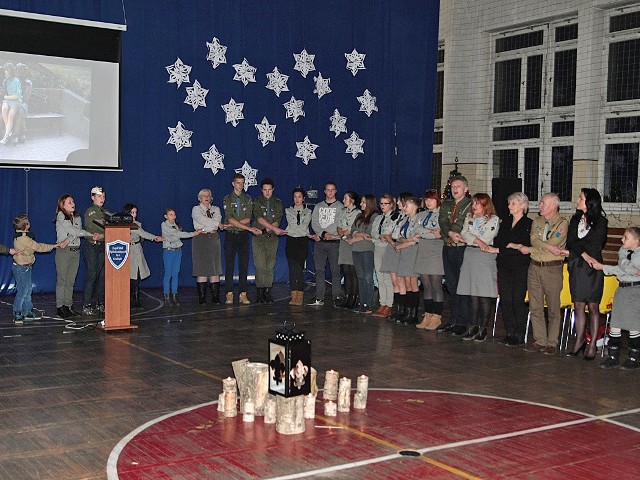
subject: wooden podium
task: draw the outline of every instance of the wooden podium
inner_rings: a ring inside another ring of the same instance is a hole
[[[106,331],[139,328],[130,324],[130,267],[128,254],[122,263],[118,261],[118,250],[121,252],[128,251],[130,243],[130,230],[138,227],[134,224],[119,224],[115,225],[105,224],[105,313],[104,326],[99,326]],[[115,261],[109,258],[109,248],[116,250]],[[124,257],[122,253],[120,260]]]

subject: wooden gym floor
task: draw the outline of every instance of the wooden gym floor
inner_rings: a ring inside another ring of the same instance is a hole
[[[50,479],[359,478],[382,479],[409,478],[599,478],[609,475],[624,479],[640,478],[640,372],[599,369],[598,363],[560,355],[549,356],[500,345],[493,337],[481,344],[402,326],[330,307],[288,307],[288,286],[276,285],[273,305],[198,307],[194,289],[181,288],[181,308],[162,308],[160,290],[143,291],[144,310],[132,316],[138,330],[104,333],[92,328],[91,318],[79,320],[74,329],[65,328],[65,322],[47,316],[32,324],[14,326],[11,319],[11,296],[0,297],[0,479]],[[213,403],[222,389],[221,379],[232,375],[231,361],[244,358],[265,363],[268,337],[283,320],[303,328],[312,343],[312,364],[317,370],[320,389],[326,370],[333,369],[350,378],[368,374],[370,391],[367,410],[324,418],[320,395],[315,421],[308,421],[304,435],[282,436],[258,417],[254,424],[244,424],[241,417],[223,419]],[[53,294],[34,295],[34,304],[49,314],[55,311]],[[404,449],[418,456],[400,455]]]

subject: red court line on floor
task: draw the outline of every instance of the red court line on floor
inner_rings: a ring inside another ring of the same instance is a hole
[[[409,478],[589,478],[614,472],[618,478],[640,478],[640,433],[576,412],[506,399],[440,392],[372,389],[366,411],[352,411],[324,421],[321,417],[307,421],[305,433],[289,436],[277,434],[274,425],[265,425],[261,416],[253,423],[243,423],[242,417],[224,418],[213,403],[173,414],[149,424],[121,442],[110,458],[108,473],[110,479],[135,480],[182,478],[270,478],[291,475],[303,476],[322,469],[329,473],[348,466],[349,478],[384,479]],[[398,457],[398,449],[428,449],[422,457]],[[525,434],[483,441],[488,437],[516,434],[533,428]],[[345,428],[314,428],[334,423],[343,424]],[[322,416],[322,403],[318,402],[315,413]],[[621,457],[625,459],[624,468],[617,468]],[[576,423],[544,430],[568,422]],[[357,467],[350,466],[355,462],[365,462]]]

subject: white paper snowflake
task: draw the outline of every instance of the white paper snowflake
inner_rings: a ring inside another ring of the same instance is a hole
[[[178,89],[182,83],[190,83],[189,74],[192,68],[192,67],[183,63],[179,57],[178,57],[175,63],[171,65],[165,67],[169,74],[169,78],[168,83],[176,83]]]
[[[267,73],[268,83],[266,86],[267,89],[272,89],[279,98],[281,92],[285,91],[289,91],[287,83],[289,76],[284,74],[280,73],[276,66],[271,73]]]
[[[335,109],[333,114],[330,118],[331,124],[330,131],[334,132],[336,138],[342,133],[347,133],[346,124],[347,118],[340,115],[339,109]]]
[[[194,111],[200,106],[206,107],[206,102],[205,98],[209,90],[202,88],[198,80],[195,80],[192,87],[186,87],[187,96],[186,96],[184,103],[191,105]]]
[[[330,87],[329,88],[330,78],[324,79],[320,72],[318,77],[314,77],[315,88],[312,93],[316,93],[319,99],[332,91]]]
[[[205,42],[209,50],[208,54],[206,58],[212,63],[212,67],[215,69],[221,64],[227,64],[226,55],[227,47],[220,44],[218,38],[214,37],[211,43]]]
[[[364,61],[366,54],[361,54],[357,52],[355,47],[352,52],[344,54],[347,60],[346,69],[351,71],[354,77],[359,70],[363,70],[366,69],[364,65]]]
[[[235,173],[241,173],[245,178],[244,189],[246,193],[249,187],[257,185],[257,175],[258,169],[253,169],[246,160],[243,165],[240,169],[235,169]]]
[[[294,123],[297,122],[300,116],[306,116],[303,110],[304,102],[301,100],[297,100],[292,96],[290,100],[282,105],[286,108],[286,118],[293,118]]]
[[[229,103],[221,105],[222,109],[225,111],[226,115],[225,119],[225,123],[231,123],[234,127],[238,126],[239,120],[245,119],[242,111],[245,103],[236,103],[232,97],[229,102]]]
[[[177,153],[184,147],[192,147],[190,138],[194,132],[185,129],[183,124],[179,120],[175,128],[167,127],[170,133],[170,137],[166,144],[174,144]]]
[[[316,71],[314,64],[313,64],[315,56],[307,53],[305,48],[301,53],[297,54],[293,54],[294,58],[296,62],[294,68],[294,70],[301,72],[302,77],[306,78],[307,74],[311,71]]]
[[[357,133],[354,130],[351,135],[348,139],[343,141],[347,144],[347,148],[345,153],[350,153],[354,160],[360,153],[364,154],[363,145],[365,143],[365,139],[360,139]]]
[[[262,121],[258,124],[254,124],[258,132],[258,138],[261,142],[264,148],[269,142],[275,142],[275,133],[276,125],[270,125],[266,117],[263,117]]]
[[[217,148],[214,143],[207,152],[200,153],[205,160],[204,168],[209,168],[213,173],[213,175],[217,175],[218,171],[224,169],[224,154],[220,153]]]
[[[247,62],[246,58],[244,58],[241,64],[234,64],[233,67],[236,72],[233,78],[233,80],[241,81],[245,87],[250,83],[254,83],[256,82],[255,78],[256,68],[252,66]]]
[[[358,110],[366,113],[369,118],[373,111],[378,111],[376,104],[376,97],[371,95],[368,89],[365,89],[363,95],[358,97],[357,98],[360,104],[360,109]]]
[[[307,165],[310,159],[316,159],[315,151],[318,147],[318,145],[312,143],[306,135],[304,141],[300,142],[296,142],[297,150],[296,157],[301,158],[304,164]]]

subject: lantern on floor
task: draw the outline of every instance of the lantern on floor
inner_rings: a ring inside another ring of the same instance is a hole
[[[311,385],[311,348],[309,339],[305,339],[304,332],[293,327],[289,328],[285,324],[276,331],[274,337],[269,339],[268,343],[269,355],[269,393],[286,397],[292,397],[309,394]]]

